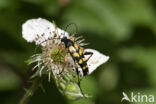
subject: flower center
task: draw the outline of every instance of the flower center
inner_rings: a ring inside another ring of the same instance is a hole
[[[50,52],[50,57],[53,61],[55,63],[64,63],[65,61],[65,57],[66,53],[65,48],[61,47],[58,47],[54,49]]]

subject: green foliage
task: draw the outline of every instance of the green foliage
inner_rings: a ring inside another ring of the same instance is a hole
[[[27,20],[31,18],[43,17],[51,21],[54,20],[58,27],[65,29],[66,25],[72,22],[76,24],[78,28],[78,34],[75,36],[83,35],[86,40],[90,45],[86,48],[93,48],[99,50],[100,52],[110,56],[110,59],[108,63],[100,67],[92,74],[83,78],[81,86],[85,93],[92,95],[89,99],[83,99],[75,101],[69,101],[63,98],[55,86],[55,84],[43,84],[47,94],[41,93],[38,89],[29,104],[55,103],[72,104],[88,104],[92,103],[107,104],[109,103],[120,104],[121,102],[122,91],[135,92],[142,91],[140,92],[148,93],[155,95],[156,83],[156,63],[156,25],[155,0],[69,0],[69,2],[65,0],[21,0],[0,0],[0,94],[0,100],[1,104],[17,104],[20,98],[19,95],[22,95],[23,88],[28,85],[26,81],[32,74],[31,68],[23,61],[27,59],[34,53],[35,45],[27,43],[22,37],[21,28],[23,23]],[[33,60],[27,60],[28,63]],[[69,88],[72,88],[70,84]]]

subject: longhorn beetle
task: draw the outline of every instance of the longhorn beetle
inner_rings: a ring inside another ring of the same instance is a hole
[[[61,37],[61,43],[62,41],[65,45],[65,46],[68,50],[68,51],[73,59],[75,63],[77,73],[79,74],[78,69],[77,63],[79,66],[80,66],[83,72],[83,74],[84,76],[89,74],[89,72],[87,62],[93,54],[92,52],[84,52],[84,49],[75,41],[74,37],[73,37],[69,39],[67,37],[63,37],[62,39]],[[84,55],[90,55],[88,59],[85,59]]]
[[[65,46],[66,50],[67,49],[74,61],[77,73],[79,74],[77,63],[79,65],[82,70],[84,76],[89,74],[89,70],[88,67],[87,62],[91,57],[93,54],[92,52],[84,52],[84,48],[83,50],[82,45],[86,45],[85,44],[80,42],[84,41],[84,39],[79,41],[77,41],[80,37],[81,39],[81,36],[76,38],[75,38],[73,34],[70,38],[68,38],[65,36],[64,35],[61,39],[61,42],[63,42]],[[76,24],[72,23],[70,25],[69,23],[66,27],[65,32],[69,26],[73,24],[76,26],[76,30],[77,32],[77,28]],[[85,59],[84,55],[91,55],[87,58],[89,59]]]
[[[87,61],[90,59],[93,54],[93,52],[84,52],[84,49],[81,47],[86,44],[82,43],[80,43],[84,40],[77,41],[77,40],[82,37],[80,37],[74,38],[76,37],[72,36],[69,38],[68,38],[65,36],[64,35],[61,39],[61,42],[64,43],[65,47],[68,51],[68,54],[69,52],[74,62],[76,71],[78,75],[78,84],[80,87],[80,73],[78,69],[80,66],[81,70],[79,70],[83,72],[83,76],[85,76],[89,74],[89,70],[88,68]],[[91,55],[87,58],[89,59],[85,59],[84,55]],[[80,88],[80,89],[82,93],[81,86]],[[63,73],[64,68],[62,71]],[[67,30],[67,27],[66,28]]]

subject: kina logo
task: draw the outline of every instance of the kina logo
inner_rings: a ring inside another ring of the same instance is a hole
[[[121,102],[127,101],[130,102],[136,102],[140,103],[138,102],[144,103],[142,102],[146,103],[144,102],[149,103],[154,103],[155,102],[155,98],[154,95],[150,94],[146,95],[148,94],[142,94],[138,92],[136,95],[134,92],[131,92],[129,96],[124,92],[122,92],[123,98],[122,96]]]

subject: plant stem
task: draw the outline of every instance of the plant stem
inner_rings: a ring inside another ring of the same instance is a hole
[[[32,84],[29,89],[26,89],[26,92],[20,101],[19,104],[27,104],[30,99],[33,95],[34,93],[40,85],[41,81],[40,78],[35,78],[37,79],[33,80]]]

